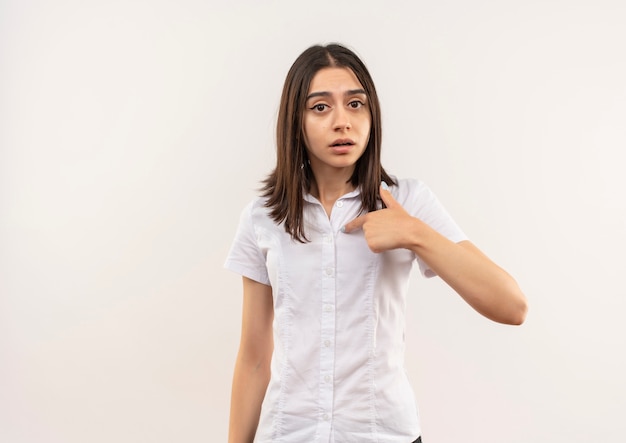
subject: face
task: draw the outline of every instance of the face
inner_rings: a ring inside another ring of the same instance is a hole
[[[347,68],[330,67],[322,69],[316,73],[311,82],[305,107],[303,123],[306,146],[312,170],[316,172],[342,171],[351,175],[357,161],[363,153],[368,143],[371,124],[371,117],[365,91],[353,72]]]

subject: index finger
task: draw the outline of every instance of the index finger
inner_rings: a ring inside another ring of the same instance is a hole
[[[356,230],[361,229],[366,220],[367,213],[354,219],[342,227],[342,232],[346,233],[350,233]]]

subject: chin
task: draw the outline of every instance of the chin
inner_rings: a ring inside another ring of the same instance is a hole
[[[349,168],[353,168],[356,164],[356,160],[347,160],[345,161],[341,161],[329,162],[328,165],[339,169]]]

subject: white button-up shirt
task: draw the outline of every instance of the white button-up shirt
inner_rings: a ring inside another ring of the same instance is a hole
[[[270,217],[262,199],[256,199],[243,210],[238,231],[225,265],[228,269],[272,287],[274,310],[274,351],[271,363],[271,377],[262,406],[255,442],[276,442],[294,443],[311,442],[336,443],[359,442],[410,443],[421,434],[413,392],[404,369],[405,303],[410,271],[416,259],[423,274],[432,277],[432,272],[411,250],[399,249],[376,254],[369,249],[361,230],[347,234],[340,229],[360,213],[360,197],[358,189],[339,198],[333,207],[329,218],[320,202],[310,195],[305,195],[304,218],[308,243],[293,241],[282,225],[277,225]],[[420,219],[454,242],[465,240],[465,236],[428,188],[417,180],[400,180],[399,185],[390,187],[392,194],[408,213]]]

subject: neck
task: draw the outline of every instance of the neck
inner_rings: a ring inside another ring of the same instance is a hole
[[[311,183],[310,193],[321,202],[324,207],[332,207],[336,200],[343,195],[354,190],[355,188],[350,181],[354,167],[337,170],[327,170],[325,171],[313,170],[313,179]]]

